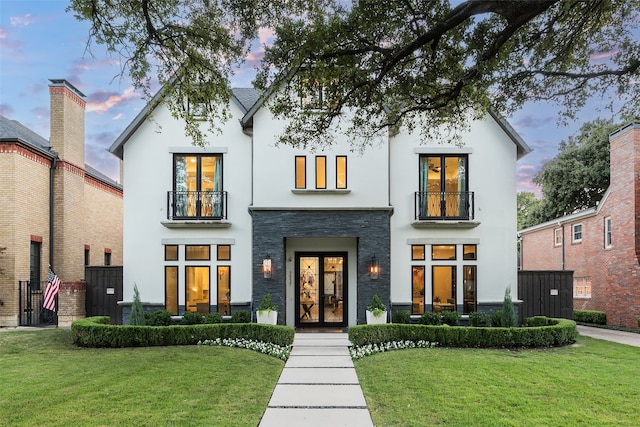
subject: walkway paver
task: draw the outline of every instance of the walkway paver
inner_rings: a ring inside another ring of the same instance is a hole
[[[284,368],[260,423],[259,427],[273,427],[302,426],[306,427],[325,426],[374,427],[348,350],[349,342],[346,333],[296,333],[291,354]]]
[[[592,327],[577,325],[577,327],[579,334],[590,337],[629,345],[633,346],[640,347],[640,334],[631,332],[620,331],[611,329]]]

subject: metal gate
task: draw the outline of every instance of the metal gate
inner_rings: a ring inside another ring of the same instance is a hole
[[[87,283],[86,302],[86,313],[87,317],[96,316],[109,316],[112,324],[122,324],[122,311],[118,302],[123,300],[123,270],[122,266],[89,266],[85,268],[85,279]]]
[[[523,302],[521,306],[521,314],[523,318],[542,315],[549,317],[573,319],[573,271],[518,271],[518,296]]]
[[[43,308],[42,306],[44,297],[44,291],[48,282],[44,281],[32,284],[30,281],[19,281],[19,326],[31,326],[54,325],[58,325],[58,318],[57,313]],[[58,307],[58,297],[56,297],[56,307]]]

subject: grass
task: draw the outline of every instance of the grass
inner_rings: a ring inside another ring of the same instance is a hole
[[[46,330],[0,332],[0,425],[46,426],[211,426],[215,425],[236,426],[253,426],[257,425],[267,405],[284,365],[283,361],[253,351],[227,347],[199,346],[105,349],[76,348],[72,343],[71,332],[65,329],[50,329]]]
[[[356,361],[355,365],[375,426],[423,426],[427,425],[470,426],[637,426],[640,419],[640,379],[638,364],[640,360],[640,348],[627,346],[580,336],[574,345],[560,348],[533,350],[450,349],[445,348],[405,350],[378,354]]]

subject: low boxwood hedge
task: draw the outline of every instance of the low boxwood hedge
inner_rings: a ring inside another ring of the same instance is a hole
[[[606,313],[601,311],[591,310],[573,310],[574,319],[576,322],[601,325],[606,325]]]
[[[374,325],[361,325],[350,327],[348,333],[349,339],[354,346],[361,346],[401,341],[410,341],[415,342],[424,341],[436,343],[441,346],[454,347],[491,348],[547,347],[567,345],[574,342],[578,334],[575,322],[567,319],[556,319],[544,318],[547,320],[537,319],[530,322],[539,326],[506,328],[498,327],[473,327],[421,325],[392,324]]]
[[[146,326],[112,325],[108,316],[97,316],[74,321],[71,328],[74,342],[77,346],[98,348],[105,347],[113,348],[182,345],[196,345],[199,341],[231,338],[235,339],[240,338],[255,341],[275,344],[281,346],[287,346],[292,345],[295,333],[294,328],[280,325],[268,325],[253,323],[223,323],[167,326]]]

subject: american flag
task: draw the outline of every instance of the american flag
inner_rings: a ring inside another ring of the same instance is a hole
[[[58,276],[54,273],[50,266],[49,269],[46,289],[44,295],[43,308],[53,311],[56,311],[55,299],[59,291],[60,287],[60,280]]]

